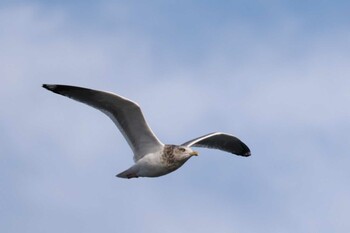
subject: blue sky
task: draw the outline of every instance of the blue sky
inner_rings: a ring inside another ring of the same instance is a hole
[[[349,159],[347,152],[350,142],[348,135],[350,128],[349,90],[350,82],[350,21],[348,1],[255,1],[131,1],[3,1],[0,5],[0,75],[2,83],[0,87],[0,159],[0,232],[7,232],[186,232],[328,232],[348,232],[350,228],[348,218],[350,214]],[[223,131],[237,135],[252,149],[252,156],[248,158],[233,156],[219,151],[200,149],[200,156],[193,158],[174,173],[155,179],[120,180],[114,176],[132,165],[132,153],[124,139],[110,120],[96,110],[41,89],[41,83],[71,84],[116,92],[139,103],[152,129],[163,142],[176,144],[213,131]]]

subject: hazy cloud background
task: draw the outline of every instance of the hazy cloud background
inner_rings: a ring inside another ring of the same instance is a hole
[[[3,1],[0,5],[0,102],[0,172],[0,232],[9,232],[215,232],[348,232],[350,228],[348,218],[350,214],[349,159],[347,152],[349,146],[350,28],[349,3],[345,1],[257,1],[221,1],[84,1],[72,3],[68,1]],[[138,102],[142,107],[149,124],[163,142],[180,143],[203,134],[217,130],[235,134],[250,146],[253,154],[250,158],[235,157],[215,150],[200,150],[201,156],[192,159],[179,170],[169,175],[155,179],[118,179],[113,176],[132,165],[131,151],[124,139],[110,120],[98,111],[42,89],[41,83],[62,83],[113,91]]]

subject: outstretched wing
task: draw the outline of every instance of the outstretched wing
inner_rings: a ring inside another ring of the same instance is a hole
[[[182,146],[195,147],[201,147],[217,149],[232,153],[237,155],[244,156],[246,157],[251,155],[250,150],[243,142],[236,137],[231,135],[219,132],[214,132],[216,133],[211,133],[194,139],[182,144]]]
[[[112,120],[119,129],[127,141],[134,153],[134,160],[136,161],[143,157],[144,155],[161,150],[163,145],[154,134],[147,124],[141,111],[139,105],[125,98],[112,93],[79,87],[63,85],[50,85],[44,84],[43,87],[53,92],[73,99],[80,102],[84,103],[101,111],[111,118]]]

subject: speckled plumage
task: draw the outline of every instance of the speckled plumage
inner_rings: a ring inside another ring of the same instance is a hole
[[[179,151],[180,146],[172,145],[165,145],[163,151],[161,158],[162,163],[170,169],[174,169],[175,170],[184,164],[190,157],[182,157],[176,156],[175,150]]]

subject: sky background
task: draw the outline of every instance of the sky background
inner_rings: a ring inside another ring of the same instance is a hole
[[[350,114],[350,1],[293,1],[272,0],[262,1],[7,1],[0,2],[0,232],[12,233],[77,232],[150,232],[156,233],[195,232],[207,233],[212,232],[269,233],[350,232],[349,144]],[[139,103],[150,126],[163,142],[178,144],[212,131],[222,131],[236,135],[250,147],[253,155],[247,159],[215,150],[199,149],[200,156],[193,158],[177,171],[159,178],[119,179],[114,176],[132,165],[132,153],[125,140],[109,118],[94,109],[47,91],[40,87],[44,83],[70,84],[115,92]]]

